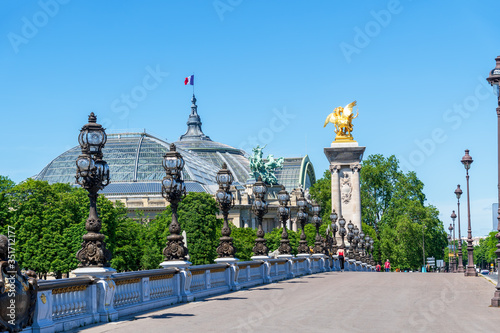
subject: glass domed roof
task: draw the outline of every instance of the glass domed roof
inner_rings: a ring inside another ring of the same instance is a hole
[[[131,133],[109,134],[107,142],[103,150],[104,160],[109,164],[111,182],[160,182],[166,174],[162,166],[163,155],[169,150],[169,143],[145,133]],[[34,178],[38,180],[43,180],[53,183],[57,182],[75,184],[76,166],[75,162],[82,150],[77,146],[65,152],[56,158],[50,163]],[[203,184],[211,185],[216,183],[215,179],[218,168],[192,153],[184,150],[179,147],[178,151],[182,154],[185,164],[183,175],[184,180],[197,182]]]
[[[242,184],[246,183],[250,175],[250,169],[249,160],[243,150],[235,148],[225,144],[213,141],[208,136],[204,134],[201,128],[202,123],[197,111],[196,99],[193,94],[192,100],[191,111],[187,123],[188,127],[186,133],[180,137],[179,141],[175,142],[176,146],[192,153],[206,160],[220,169],[225,162],[232,173],[236,181]]]

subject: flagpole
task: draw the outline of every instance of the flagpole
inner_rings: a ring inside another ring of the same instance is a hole
[[[195,92],[194,91],[194,71],[193,74],[193,96]]]

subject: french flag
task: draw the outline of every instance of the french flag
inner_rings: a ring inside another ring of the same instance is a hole
[[[194,75],[190,75],[192,76],[186,77],[184,81],[185,85],[194,85]]]

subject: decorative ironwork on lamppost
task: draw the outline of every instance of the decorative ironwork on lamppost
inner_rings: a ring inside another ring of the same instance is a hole
[[[347,239],[349,243],[348,255],[349,259],[354,259],[354,244],[353,246],[354,238],[354,234],[353,229],[354,231],[354,226],[352,223],[352,221],[349,221],[348,225],[347,223]]]
[[[365,262],[365,238],[364,240],[365,235],[361,230],[359,236],[360,255],[360,261]]]
[[[290,201],[290,196],[283,185],[281,190],[278,194],[278,200],[280,205],[278,208],[278,216],[280,219],[283,226],[282,238],[280,242],[280,245],[278,249],[280,255],[291,255],[291,248],[286,224],[289,218],[290,214],[290,209],[288,205]]]
[[[166,246],[163,250],[165,261],[186,261],[188,253],[188,250],[184,244],[183,237],[181,234],[181,228],[178,222],[178,215],[177,210],[180,202],[186,194],[186,188],[182,178],[182,171],[185,163],[180,153],[176,151],[176,146],[172,143],[170,146],[170,150],[164,156],[162,165],[165,170],[166,174],[162,181],[162,195],[170,204],[172,211],[172,220],[169,227],[170,234],[167,238],[167,242]]]
[[[370,243],[371,252],[370,253],[371,265],[374,266],[375,266],[375,262],[373,258],[374,244],[374,238],[373,240],[370,236],[369,244]]]
[[[109,168],[107,164],[103,159],[102,150],[107,140],[105,131],[100,124],[96,124],[96,117],[93,112],[89,116],[88,123],[82,127],[78,139],[82,153],[78,158],[76,162],[77,169],[76,178],[76,182],[88,191],[88,195],[90,202],[89,216],[86,221],[85,228],[87,232],[83,237],[82,248],[77,252],[76,257],[80,262],[78,267],[110,267],[111,253],[107,248],[104,241],[105,237],[100,231],[102,226],[102,222],[97,213],[97,203],[98,191],[102,189],[109,184],[110,180],[109,175]]]
[[[448,229],[450,234],[449,235],[450,246],[449,251],[449,272],[454,272],[454,258],[453,243],[452,232],[454,228],[453,227],[451,223]]]
[[[497,267],[500,267],[500,87],[500,56],[495,58],[496,64],[495,68],[491,71],[487,81],[493,86],[497,96],[498,96],[498,102],[496,110],[497,114],[497,140],[498,160],[497,164],[498,172],[498,197],[497,226],[498,233],[494,236],[498,239],[497,248],[495,252],[497,256]],[[500,279],[498,279],[494,296],[491,300],[491,305],[496,307],[500,307]]]
[[[338,218],[338,216],[334,209],[330,215],[331,225],[331,231],[333,235],[332,242],[332,255],[336,255],[338,248],[337,244],[336,235],[337,231],[340,231],[336,223]],[[345,235],[345,227],[344,229],[343,237],[341,234],[342,240],[342,244],[344,244],[343,239]],[[344,226],[345,226],[345,220],[343,220]]]
[[[217,247],[218,258],[234,258],[236,251],[233,245],[233,238],[229,236],[232,234],[228,224],[228,217],[229,211],[234,205],[234,198],[230,190],[230,187],[234,179],[231,171],[227,169],[227,164],[223,163],[222,167],[217,174],[216,178],[219,188],[216,193],[216,200],[218,203],[223,216],[223,226],[221,232],[221,236],[218,248]]]
[[[454,192],[457,198],[457,202],[458,222],[458,273],[464,273],[463,259],[462,248],[461,228],[460,215],[460,198],[463,192],[460,187],[460,185],[457,185],[457,189]]]
[[[360,231],[357,225],[355,225],[353,230],[354,238],[353,237],[354,249],[354,257],[356,261],[360,261],[360,257],[358,249],[359,241],[359,235]]]
[[[309,254],[309,246],[308,248],[305,232],[304,230],[306,222],[308,218],[307,207],[308,209],[308,203],[304,196],[304,193],[301,191],[300,197],[296,199],[298,208],[297,219],[301,226],[301,232],[299,244],[298,249],[298,254]]]
[[[472,157],[469,154],[469,149],[465,150],[465,154],[462,159],[461,162],[464,166],[466,170],[467,194],[467,199],[468,221],[468,235],[467,242],[468,260],[467,267],[465,272],[465,276],[477,276],[477,273],[474,267],[473,246],[472,241],[473,243],[472,236],[471,228],[470,205],[469,179],[469,170],[473,161]]]
[[[455,242],[455,220],[457,216],[455,213],[455,211],[453,209],[451,216],[453,227],[453,254],[454,258],[453,263],[453,272],[456,273],[457,271],[456,249]]]
[[[315,254],[323,254],[322,238],[319,232],[319,229],[322,222],[322,218],[318,215],[321,213],[321,207],[318,203],[314,202],[312,205],[312,211],[314,215],[313,214],[312,222],[315,224],[316,230],[315,242],[314,251]]]
[[[262,227],[263,216],[268,212],[268,205],[265,200],[265,196],[267,192],[267,186],[259,175],[258,181],[253,185],[253,192],[255,199],[252,206],[252,210],[257,217],[258,223],[257,237],[255,241],[255,245],[252,250],[255,256],[267,256],[269,251],[264,238],[265,233]]]

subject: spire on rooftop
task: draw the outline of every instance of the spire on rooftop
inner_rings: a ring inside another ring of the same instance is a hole
[[[179,141],[189,141],[206,140],[211,141],[211,139],[202,132],[201,126],[202,124],[201,119],[197,112],[196,98],[193,93],[191,109],[191,113],[189,116],[187,123],[188,127],[186,133],[180,136]]]

